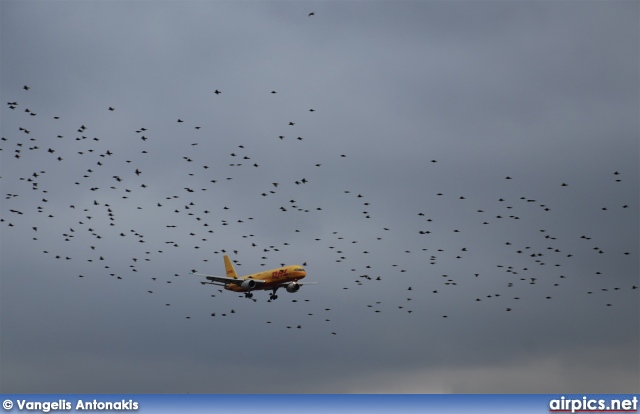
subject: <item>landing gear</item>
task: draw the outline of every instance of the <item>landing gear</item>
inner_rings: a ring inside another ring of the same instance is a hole
[[[270,300],[275,300],[279,297],[274,293],[270,294]]]
[[[251,292],[246,292],[245,294],[245,298],[247,298],[251,299],[253,297],[253,293]]]

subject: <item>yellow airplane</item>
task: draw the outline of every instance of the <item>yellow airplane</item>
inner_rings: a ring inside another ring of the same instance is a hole
[[[304,283],[297,283],[306,276],[306,271],[301,265],[292,265],[269,270],[240,277],[238,277],[230,259],[228,255],[224,255],[224,260],[226,276],[215,276],[195,273],[191,273],[200,276],[204,276],[211,282],[200,282],[203,284],[210,284],[222,286],[227,290],[238,292],[244,292],[246,298],[253,298],[253,290],[272,290],[270,296],[270,300],[274,300],[278,298],[276,293],[279,288],[284,287],[288,293],[296,293]],[[317,284],[317,282],[307,282],[306,284]]]

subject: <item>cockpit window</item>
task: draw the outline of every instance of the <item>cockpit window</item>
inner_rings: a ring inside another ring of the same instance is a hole
[[[296,268],[293,270],[297,272],[300,271],[304,271],[304,269],[302,268]]]

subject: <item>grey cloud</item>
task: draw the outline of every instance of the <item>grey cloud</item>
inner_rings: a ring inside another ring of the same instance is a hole
[[[638,27],[636,2],[543,3],[535,2],[266,3],[26,2],[1,2],[2,172],[1,327],[2,392],[293,392],[629,392],[638,387],[638,234]],[[254,302],[200,283],[189,271],[221,274],[223,249],[233,257],[241,274],[276,267],[283,263],[307,263],[308,280],[320,283],[268,303],[266,292],[258,292]]]

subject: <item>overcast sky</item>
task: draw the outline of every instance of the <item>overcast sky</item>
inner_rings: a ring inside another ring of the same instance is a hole
[[[639,281],[639,2],[419,1],[406,2],[4,1],[0,2],[1,58],[1,281],[0,391],[7,393],[382,393],[636,392],[640,388]],[[189,271],[222,275],[225,250],[241,275],[289,264],[304,264],[310,284],[294,294],[281,290],[277,301],[268,301],[268,292],[255,292],[254,301],[207,284]]]

